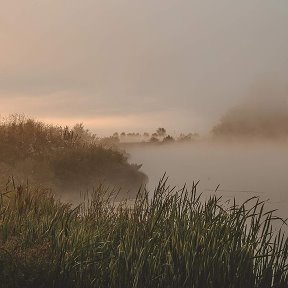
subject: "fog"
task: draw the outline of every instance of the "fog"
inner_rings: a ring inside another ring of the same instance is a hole
[[[278,140],[288,137],[288,88],[283,85],[276,85],[269,82],[264,82],[259,85],[254,87],[243,101],[241,104],[232,108],[223,116],[218,124],[213,127],[212,132],[213,136],[220,138],[244,138],[247,140],[252,138],[257,140]]]
[[[286,192],[287,151],[284,144],[274,144],[275,139],[283,141],[288,133],[287,92],[288,58],[288,1],[254,0],[233,1],[225,0],[213,1],[137,0],[112,1],[48,0],[15,0],[1,1],[0,17],[0,86],[1,114],[20,113],[51,123],[70,126],[80,121],[98,135],[111,135],[115,132],[152,132],[159,127],[164,127],[173,135],[179,133],[199,132],[204,140],[190,145],[148,146],[129,147],[132,162],[143,164],[143,170],[149,177],[152,188],[166,170],[172,184],[190,183],[194,180],[200,180],[200,190],[214,190],[219,183],[224,195],[248,196],[246,192],[230,192],[252,190],[283,204],[286,200]]]
[[[191,0],[187,1],[163,0],[154,1],[150,0],[84,0],[25,0],[0,1],[1,5],[0,14],[0,86],[1,114],[24,113],[37,119],[64,125],[80,121],[98,134],[110,134],[121,129],[139,132],[151,132],[159,126],[178,132],[207,132],[219,117],[230,107],[236,105],[255,81],[266,79],[276,79],[287,84],[288,64],[288,0],[254,0],[231,1],[227,0]]]
[[[267,142],[265,143],[236,144],[212,143],[207,141],[198,143],[184,144],[175,144],[156,146],[136,146],[130,147],[128,151],[131,156],[131,161],[143,164],[142,170],[148,175],[149,179],[148,189],[152,190],[165,172],[168,176],[170,185],[181,187],[186,183],[187,187],[191,186],[194,181],[200,181],[198,187],[198,192],[203,192],[206,197],[214,192],[220,183],[217,194],[222,195],[225,200],[232,199],[236,197],[239,201],[243,201],[252,196],[259,196],[264,200],[270,200],[272,207],[279,209],[281,214],[287,217],[286,209],[288,202],[288,181],[287,177],[288,165],[288,146],[284,144]]]
[[[152,190],[165,172],[169,178],[170,185],[181,187],[186,183],[188,188],[195,181],[199,181],[198,192],[202,192],[205,197],[214,193],[216,188],[220,185],[216,193],[226,200],[231,200],[235,197],[239,202],[244,201],[253,196],[260,196],[262,200],[268,200],[271,208],[279,209],[279,213],[284,217],[287,217],[288,193],[288,181],[287,177],[288,165],[288,117],[287,90],[269,84],[255,87],[242,103],[228,110],[217,124],[211,130],[210,135],[188,143],[177,143],[154,145],[144,145],[128,146],[128,151],[131,155],[131,161],[143,164],[143,170],[149,177],[148,189]]]

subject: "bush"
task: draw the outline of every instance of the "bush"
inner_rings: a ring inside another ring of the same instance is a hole
[[[21,115],[13,115],[0,123],[0,156],[1,161],[0,169],[3,179],[13,174],[17,178],[24,181],[28,178],[30,182],[48,185],[57,190],[61,191],[85,189],[102,181],[113,185],[122,186],[123,190],[138,187],[147,182],[147,176],[136,169],[138,166],[129,164],[127,154],[122,151],[120,152],[115,145],[115,141],[107,138],[99,139],[95,135],[91,133],[81,124],[77,124],[72,128],[49,125],[34,120]]]

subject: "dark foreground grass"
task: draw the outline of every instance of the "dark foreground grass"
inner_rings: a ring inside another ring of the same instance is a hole
[[[38,188],[8,185],[1,190],[0,205],[0,286],[4,288],[9,287],[144,287],[287,287],[288,243],[286,236],[281,232],[273,232],[272,223],[280,220],[273,216],[273,212],[265,212],[264,204],[257,198],[253,198],[238,206],[234,204],[229,207],[218,198],[212,197],[205,202],[200,201],[196,193],[196,184],[190,192],[184,188],[178,191],[169,188],[166,184],[166,180],[162,178],[152,198],[148,198],[148,192],[144,189],[139,192],[134,205],[114,203],[112,194],[101,185],[86,199],[85,203],[75,207],[57,201],[49,191]]]

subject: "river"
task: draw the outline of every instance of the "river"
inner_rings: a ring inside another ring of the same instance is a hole
[[[269,207],[279,209],[278,214],[283,217],[288,217],[288,145],[284,144],[270,142],[262,143],[215,143],[202,141],[197,143],[181,144],[153,145],[148,144],[136,145],[129,145],[125,148],[130,155],[130,162],[135,163],[143,164],[141,171],[145,172],[149,178],[148,189],[152,191],[165,172],[169,178],[168,182],[172,186],[182,187],[186,182],[187,187],[191,187],[192,183],[199,180],[198,191],[209,197],[210,194],[213,194],[218,185],[220,185],[217,191],[218,196],[222,195],[224,201],[235,198],[237,202],[241,202],[252,196],[259,196],[263,200],[269,200]]]

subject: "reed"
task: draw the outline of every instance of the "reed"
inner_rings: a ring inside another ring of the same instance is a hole
[[[274,222],[284,223],[282,219],[277,218],[274,211],[267,211],[263,202],[254,197],[239,205],[235,203],[229,205],[223,202],[220,197],[212,196],[207,201],[201,200],[201,195],[197,193],[197,182],[190,191],[184,187],[178,190],[168,187],[167,178],[162,177],[152,196],[146,189],[140,189],[132,205],[125,201],[120,203],[115,201],[115,193],[102,185],[85,196],[82,203],[76,207],[59,201],[50,192],[43,188],[15,185],[12,180],[2,187],[0,201],[0,280],[3,287],[124,287],[288,287],[288,241],[282,229],[275,231]]]

